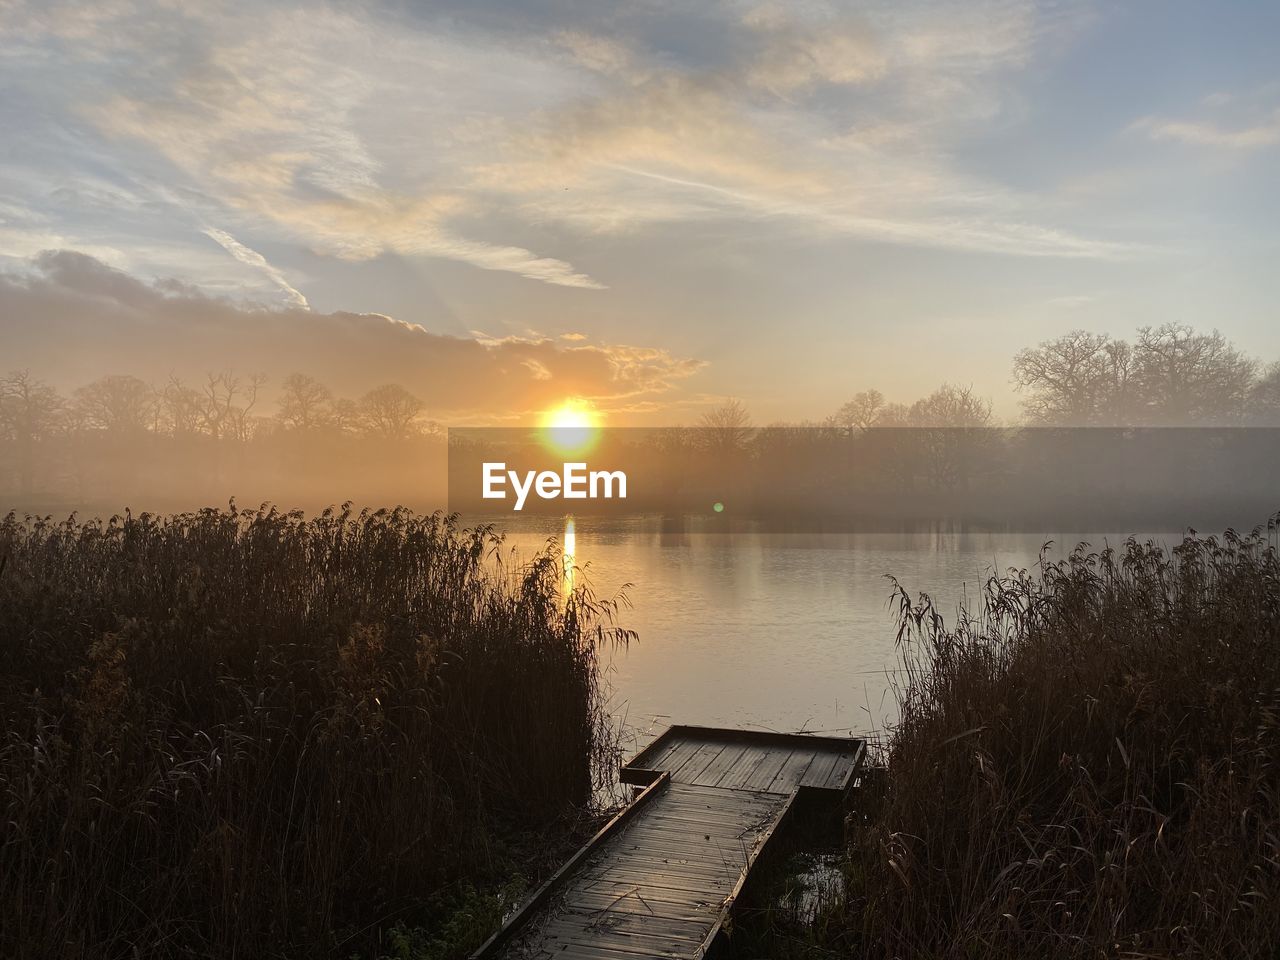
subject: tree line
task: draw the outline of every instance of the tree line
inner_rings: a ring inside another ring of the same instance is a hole
[[[1280,362],[1265,365],[1242,352],[1216,330],[1201,333],[1183,323],[1141,327],[1132,341],[1077,329],[1019,352],[1013,359],[1011,381],[1021,395],[1024,420],[1030,425],[1066,426],[1280,425]],[[833,414],[828,422],[851,431],[877,426],[988,426],[992,421],[990,402],[974,396],[971,390],[947,386],[912,405],[890,403],[875,389],[859,392]]]
[[[400,384],[383,384],[357,397],[342,397],[311,376],[295,372],[274,387],[262,375],[211,374],[196,385],[173,378],[157,386],[132,375],[108,375],[66,394],[22,370],[0,377],[0,493],[14,503],[57,508],[88,503],[218,502],[230,493],[309,505],[341,496],[428,505],[444,497],[444,435],[419,398]],[[1280,425],[1280,364],[1265,365],[1243,353],[1217,331],[1199,332],[1182,324],[1140,328],[1132,341],[1076,330],[1023,350],[1012,359],[1011,379],[1022,397],[1022,424],[1056,426]],[[941,428],[997,427],[991,401],[967,386],[946,384],[912,403],[889,402],[877,389],[862,390],[822,422],[755,428],[746,407],[734,400],[707,412],[693,428],[655,432],[645,442],[661,463],[699,464],[695,472],[719,479],[724,468],[750,467],[752,475],[804,461],[830,486],[832,457],[849,457],[856,446],[860,473],[868,483],[891,476],[894,483],[955,490],[1010,459],[993,448],[1005,442]],[[871,428],[914,428],[914,436]],[[839,473],[846,482],[855,476],[851,467]]]
[[[131,375],[107,375],[65,394],[23,370],[0,376],[0,493],[41,510],[88,503],[95,506],[128,502],[182,506],[224,500],[229,492],[282,500],[299,498],[309,504],[333,497],[333,490],[351,490],[381,497],[405,497],[422,489],[421,482],[396,479],[429,473],[424,464],[442,445],[443,435],[436,423],[425,416],[425,403],[400,384],[383,384],[355,398],[341,397],[312,377],[297,372],[281,381],[270,404],[265,401],[267,379],[262,375],[210,374],[197,386],[174,378],[158,386]]]
[[[264,413],[258,405],[266,377],[259,375],[243,377],[230,373],[210,374],[198,388],[174,378],[159,388],[133,375],[107,375],[64,396],[26,371],[14,371],[0,378],[0,440],[23,444],[65,433],[101,432],[116,435],[147,433],[171,437],[194,436],[244,441],[277,431],[320,431],[401,441],[438,432],[437,424],[422,417],[426,405],[403,386],[394,383],[378,386],[355,399],[340,397],[311,376],[295,373],[282,380],[273,415]]]

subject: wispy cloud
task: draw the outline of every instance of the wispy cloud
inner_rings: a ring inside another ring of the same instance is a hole
[[[616,41],[574,33],[572,49],[591,52],[591,64],[607,78],[588,93],[542,111],[495,143],[494,158],[472,167],[475,187],[511,197],[528,218],[554,220],[591,232],[613,233],[669,222],[736,220],[789,224],[809,235],[851,236],[904,245],[974,250],[1011,255],[1113,258],[1148,254],[1142,244],[1083,235],[1058,220],[1052,205],[956,167],[948,143],[959,127],[1000,114],[1000,79],[1029,60],[1037,46],[1079,25],[1066,13],[1079,5],[1055,4],[1048,12],[1031,1],[989,0],[984,3],[934,6],[869,5],[861,15],[819,13],[793,5],[756,6],[740,11],[728,28],[737,29],[730,58],[709,64],[673,64],[638,47],[620,51]]]
[[[226,232],[212,227],[207,227],[202,231],[221,246],[236,260],[259,271],[269,278],[284,293],[288,304],[305,309],[309,309],[309,304],[305,296],[288,282],[282,273],[268,262],[260,253],[248,247]]]
[[[1213,121],[1198,121],[1176,120],[1147,117],[1140,120],[1134,125],[1135,129],[1146,133],[1154,140],[1173,141],[1200,146],[1240,150],[1250,150],[1280,144],[1280,109],[1276,109],[1257,121],[1236,127],[1225,127]]]
[[[209,370],[241,369],[247,362],[276,381],[291,372],[302,369],[344,393],[359,393],[386,382],[400,382],[429,404],[434,415],[482,418],[543,409],[570,396],[598,399],[603,403],[628,402],[641,396],[656,400],[702,369],[704,363],[655,348],[622,344],[565,345],[549,338],[447,336],[379,314],[278,309],[208,297],[189,287],[165,282],[148,284],[80,253],[51,250],[32,259],[24,273],[0,273],[0,316],[22,316],[26,324],[0,324],[0,356],[18,356],[37,373],[71,386],[120,369],[161,382],[171,375],[196,379]]]
[[[75,90],[70,113],[91,118],[113,149],[151,177],[156,156],[172,167],[171,185],[207,196],[224,226],[271,224],[284,238],[325,254],[358,261],[386,254],[446,258],[559,286],[600,290],[604,280],[534,247],[548,224],[576,236],[718,219],[755,220],[887,242],[1015,254],[1112,257],[1138,248],[1075,233],[1050,205],[956,165],[949,140],[961,126],[998,118],[1006,105],[1002,81],[1075,26],[1089,4],[1072,0],[994,0],[924,5],[874,1],[849,12],[815,5],[726,3],[700,12],[724,38],[701,56],[676,56],[662,49],[642,14],[606,32],[591,15],[570,19],[528,13],[522,36],[499,29],[480,3],[469,17],[419,18],[373,6],[355,12],[272,3],[256,9],[120,2],[87,18],[73,7],[42,9],[19,0],[11,17],[27,51],[54,43],[82,82],[71,87],[50,75],[50,97]]]

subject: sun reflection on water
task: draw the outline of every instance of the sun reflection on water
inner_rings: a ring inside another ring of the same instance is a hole
[[[566,516],[562,541],[563,553],[562,564],[563,568],[561,593],[563,600],[567,600],[573,591],[575,582],[575,567],[576,539],[575,522],[573,516]]]

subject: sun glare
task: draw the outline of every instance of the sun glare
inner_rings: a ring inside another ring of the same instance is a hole
[[[585,401],[569,400],[556,408],[547,412],[542,419],[541,430],[545,442],[559,453],[567,455],[584,453],[598,440],[600,416]]]

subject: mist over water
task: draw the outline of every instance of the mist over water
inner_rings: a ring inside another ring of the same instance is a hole
[[[669,723],[857,733],[882,729],[897,718],[890,685],[898,663],[895,611],[889,604],[893,576],[911,593],[928,592],[950,618],[963,597],[977,598],[988,577],[1037,564],[1042,547],[1051,540],[1050,558],[1060,558],[1082,540],[1097,549],[1122,542],[1125,534],[1044,534],[1020,532],[961,532],[940,528],[918,532],[838,534],[712,533],[675,529],[656,518],[637,518],[629,524],[546,519],[521,524],[508,540],[520,553],[531,552],[552,537],[572,547],[576,583],[587,582],[599,597],[609,597],[623,589],[630,605],[619,612],[621,624],[639,632],[638,642],[607,657],[611,712],[641,744]],[[1151,535],[1158,542],[1177,542],[1167,534]]]

